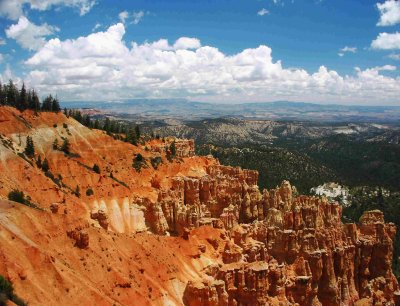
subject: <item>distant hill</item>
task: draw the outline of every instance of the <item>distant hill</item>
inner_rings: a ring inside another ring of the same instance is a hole
[[[250,103],[234,104],[208,103],[189,101],[182,99],[136,99],[132,100],[105,102],[87,102],[83,101],[75,102],[64,102],[62,106],[70,108],[95,108],[107,113],[115,113],[127,119],[153,120],[158,119],[173,119],[196,120],[211,118],[230,117],[246,119],[293,120],[303,120],[329,122],[342,122],[346,121],[359,122],[398,122],[400,119],[400,106],[371,106],[337,105],[331,104],[327,105],[301,102],[294,102],[282,101],[263,103]]]

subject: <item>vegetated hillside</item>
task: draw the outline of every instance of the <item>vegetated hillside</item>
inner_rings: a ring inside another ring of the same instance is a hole
[[[346,135],[355,140],[398,144],[398,138],[400,134],[400,130],[399,126],[392,124],[358,123],[322,123],[306,121],[282,121],[260,120],[248,120],[233,118],[220,118],[195,121],[163,120],[144,122],[144,126],[161,136],[175,135],[178,137],[194,139],[198,143],[212,143],[224,146],[242,146],[250,144],[261,144],[270,143],[275,140],[284,139],[296,140],[300,141],[306,139],[317,139],[330,136],[341,135]]]
[[[299,152],[308,156],[313,160],[336,172],[340,181],[344,184],[350,186],[379,186],[398,191],[400,190],[400,146],[395,144],[362,141],[347,135],[335,135],[316,139],[305,139],[300,141],[281,139],[275,141],[275,145],[279,147],[283,147],[294,152]]]
[[[146,126],[156,134],[162,136],[171,135],[195,139],[200,154],[212,154],[220,159],[224,163],[260,170],[260,186],[272,187],[284,179],[289,179],[294,182],[302,193],[308,193],[310,188],[330,180],[334,180],[350,186],[366,185],[371,186],[381,186],[394,190],[399,190],[400,172],[400,147],[398,143],[399,130],[397,126],[382,125],[371,123],[345,124],[341,123],[327,124],[321,124],[310,122],[282,122],[255,120],[223,119],[200,120],[183,123],[171,122],[158,122]],[[225,148],[235,150],[228,150],[229,154],[224,153]]]
[[[200,145],[197,149],[198,154],[203,155],[211,154],[223,164],[242,167],[259,171],[259,184],[260,188],[274,188],[284,180],[288,180],[294,184],[299,191],[304,194],[308,194],[311,188],[318,185],[322,182],[334,181],[338,181],[338,176],[334,169],[331,169],[314,160],[305,154],[297,152],[293,152],[284,148],[262,145],[258,146],[250,145],[247,147],[222,147],[210,145]]]

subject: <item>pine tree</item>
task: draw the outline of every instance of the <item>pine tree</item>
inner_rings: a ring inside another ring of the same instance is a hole
[[[108,133],[110,132],[110,128],[111,122],[110,124],[110,119],[107,117],[104,124],[103,129],[105,131]]]
[[[26,146],[24,152],[27,156],[32,157],[34,156],[34,146],[32,138],[29,136],[27,136],[26,142]]]
[[[58,98],[57,97],[53,99],[52,102],[52,111],[57,113],[61,111],[61,110]]]
[[[99,174],[100,174],[100,167],[96,164],[94,164],[93,167],[93,171]]]
[[[26,110],[28,107],[28,97],[27,93],[24,82],[20,91],[19,100],[19,109],[22,110]]]
[[[4,90],[3,92],[3,86],[0,80],[0,105],[5,105],[6,103]]]
[[[27,107],[28,109],[32,109],[32,110],[34,109],[33,104],[32,90],[28,90],[27,97]]]
[[[6,94],[7,104],[11,106],[16,107],[18,108],[17,101],[18,95],[18,91],[15,86],[12,80],[9,80],[9,85],[8,83]]]
[[[94,129],[99,129],[100,125],[99,121],[97,120],[99,119],[96,119],[93,126]]]
[[[83,124],[87,127],[91,127],[91,123],[90,116],[88,115],[84,115],[83,120]]]
[[[80,188],[77,184],[75,191],[76,192],[74,192],[77,197],[80,197]]]
[[[132,129],[128,130],[128,131],[126,135],[126,141],[134,145],[137,145],[137,140],[135,131]]]
[[[36,163],[36,164],[38,168],[42,168],[42,163],[41,156],[39,155],[37,160]]]
[[[35,90],[32,90],[32,103],[31,110],[32,108],[35,112],[35,113],[39,112],[40,108],[41,108],[40,101]]]
[[[58,139],[57,138],[53,141],[52,148],[53,146],[53,150],[58,150]]]
[[[42,170],[45,172],[49,171],[49,166],[47,158],[46,157],[43,161],[42,166]]]
[[[42,110],[45,111],[52,111],[53,103],[53,98],[51,94],[50,95],[46,97],[43,101],[42,106]]]
[[[61,147],[61,151],[62,151],[67,154],[71,153],[70,152],[70,146],[69,142],[67,138],[65,138]]]
[[[136,138],[139,139],[140,139],[141,134],[140,129],[140,128],[137,124],[135,128]]]
[[[64,115],[68,118],[69,117],[68,113],[67,108],[64,108]]]

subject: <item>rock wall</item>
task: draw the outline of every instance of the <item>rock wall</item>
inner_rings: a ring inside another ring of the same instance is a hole
[[[216,296],[223,296],[226,292],[229,298],[215,305],[273,305],[279,301],[287,305],[355,305],[361,300],[372,305],[398,305],[400,293],[398,283],[391,270],[393,251],[392,241],[396,231],[395,224],[385,224],[383,214],[379,211],[366,212],[360,219],[360,224],[345,224],[341,223],[342,207],[336,203],[328,203],[325,199],[303,196],[294,197],[292,188],[288,182],[283,182],[279,188],[263,193],[262,197],[257,203],[259,209],[249,212],[248,217],[256,217],[256,221],[231,227],[232,223],[222,222],[227,226],[229,238],[222,253],[224,263],[213,276],[217,280],[224,281],[224,292]],[[192,284],[188,285],[186,295],[203,294],[212,288],[212,284],[206,287],[203,282],[203,287]],[[246,193],[241,204],[246,208],[254,206],[254,201]],[[222,215],[221,219],[226,220],[227,210]]]

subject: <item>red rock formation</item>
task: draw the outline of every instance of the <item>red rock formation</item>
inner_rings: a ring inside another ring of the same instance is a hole
[[[62,114],[44,113],[37,115],[29,111],[23,113],[8,107],[0,107],[0,198],[6,198],[9,191],[16,188],[23,191],[43,211],[0,200],[0,273],[13,280],[18,294],[25,291],[27,300],[33,304],[131,304],[133,300],[139,305],[284,305],[354,305],[359,302],[374,305],[396,305],[400,294],[397,281],[391,271],[395,225],[385,223],[380,211],[365,212],[358,224],[341,224],[341,206],[323,199],[298,195],[288,181],[273,190],[260,192],[257,185],[258,172],[220,165],[213,157],[194,157],[194,141],[169,139],[165,142],[156,139],[140,147],[115,140],[101,131],[90,130]],[[27,135],[33,136],[36,157],[47,158],[51,173],[44,173],[36,164],[35,160],[22,155]],[[140,153],[147,162],[154,157],[162,158],[158,168],[146,167],[139,173],[132,166],[132,157]],[[52,148],[53,139],[69,138],[73,155],[68,156]],[[167,160],[171,142],[175,142],[176,159]],[[99,165],[101,173],[92,172],[93,163]],[[70,239],[74,240],[75,246],[89,251],[81,251],[73,247]],[[80,197],[73,191],[80,186]],[[101,282],[105,287],[92,286]],[[164,237],[170,233],[178,237]],[[54,288],[45,292],[40,288]],[[92,195],[85,194],[90,187]]]

